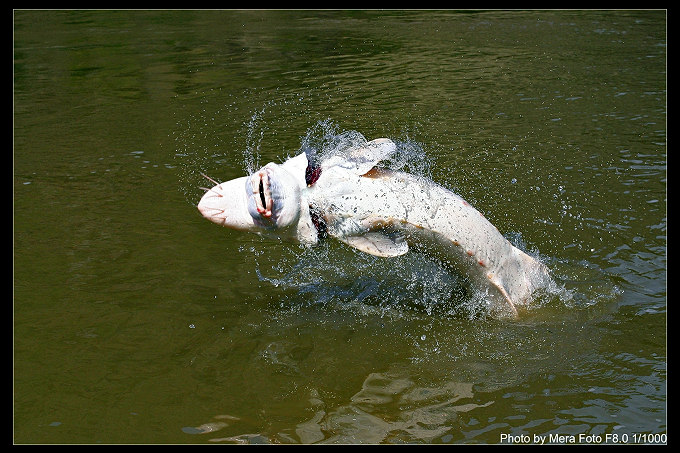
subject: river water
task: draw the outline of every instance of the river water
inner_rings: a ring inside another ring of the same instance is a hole
[[[667,405],[667,172],[666,155],[667,15],[658,11],[17,11],[13,18],[13,439],[15,443],[583,443],[657,443],[666,441]],[[423,253],[388,259],[364,255],[330,240],[312,250],[221,228],[201,218],[195,207],[207,184],[201,173],[221,181],[241,176],[249,169],[297,154],[304,143],[347,131],[394,139],[402,152],[404,169],[426,176],[456,192],[482,212],[509,240],[549,265],[557,286],[552,293],[535,301],[518,320],[497,320],[467,305],[456,279]]]

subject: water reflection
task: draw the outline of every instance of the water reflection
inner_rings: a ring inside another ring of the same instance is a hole
[[[323,443],[373,443],[450,442],[457,432],[456,426],[460,423],[457,419],[459,414],[491,405],[493,401],[480,404],[474,401],[473,384],[450,382],[441,384],[436,387],[419,387],[408,378],[382,373],[372,373],[365,380],[360,391],[352,397],[350,404],[333,409],[317,422],[318,414],[303,426],[308,429],[311,421],[320,424],[320,431],[327,433]]]
[[[210,438],[209,442],[242,443],[322,443],[327,444],[366,443],[370,444],[423,442],[428,443],[450,443],[458,433],[459,415],[493,405],[493,401],[479,402],[471,383],[446,382],[435,387],[422,387],[413,382],[409,377],[393,373],[371,373],[366,378],[358,392],[350,398],[349,403],[331,407],[323,400],[315,389],[309,391],[309,407],[313,414],[310,418],[297,424],[294,429],[275,433],[244,433]],[[213,417],[215,421],[205,423],[197,427],[182,428],[184,432],[191,434],[208,434],[228,428],[239,417],[221,415]],[[233,429],[227,431],[237,432]]]

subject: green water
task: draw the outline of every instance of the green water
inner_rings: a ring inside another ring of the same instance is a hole
[[[17,443],[519,443],[543,436],[556,442],[665,442],[667,413],[666,130],[666,11],[15,11],[13,19],[13,441]],[[222,181],[244,175],[247,169],[297,153],[304,138],[327,130],[357,131],[369,138],[389,137],[421,158],[409,166],[462,195],[520,247],[540,257],[551,269],[559,290],[534,302],[518,321],[497,320],[461,309],[455,279],[423,255],[410,255],[390,260],[362,255],[331,241],[311,250],[230,231],[202,219],[195,206],[206,183],[200,172]]]

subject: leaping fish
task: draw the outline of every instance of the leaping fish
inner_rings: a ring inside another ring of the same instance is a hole
[[[381,137],[323,159],[308,150],[280,164],[270,163],[248,176],[220,183],[208,189],[196,207],[203,216],[214,223],[237,230],[271,235],[312,246],[325,237],[332,237],[363,252],[382,257],[398,257],[412,249],[424,251],[466,278],[473,287],[486,292],[492,315],[517,317],[517,307],[529,303],[533,293],[551,281],[548,267],[514,246],[477,210],[455,193],[423,177],[377,167],[378,163],[389,158],[396,150],[395,142]]]

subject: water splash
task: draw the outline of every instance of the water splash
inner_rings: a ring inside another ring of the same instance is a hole
[[[453,274],[445,267],[425,253],[412,252],[396,258],[381,258],[365,254],[333,241],[328,241],[313,249],[288,247],[284,257],[261,253],[256,254],[256,272],[259,280],[279,288],[296,292],[290,298],[290,304],[323,304],[342,310],[350,309],[391,317],[410,316],[414,313],[472,318],[486,317],[489,311],[490,297],[482,291],[470,290],[464,277]],[[342,130],[333,120],[327,119],[313,124],[301,138],[300,147],[293,155],[304,152],[316,159],[323,160],[363,145],[368,141],[361,133],[353,130]],[[397,151],[380,165],[393,170],[405,171],[430,178],[431,164],[422,144],[408,138],[395,140]],[[529,308],[534,309],[558,299],[564,305],[573,299],[573,295],[561,285],[550,281]],[[520,234],[512,234],[509,238],[517,248],[527,251],[527,247]],[[530,255],[542,260],[536,249]]]
[[[331,119],[320,120],[309,128],[301,139],[301,145],[296,155],[302,152],[306,152],[320,161],[325,160],[335,155],[346,153],[350,149],[363,146],[369,141],[363,134],[354,130],[343,130]],[[421,176],[430,177],[431,173],[430,159],[428,159],[423,145],[407,136],[400,138],[392,138],[396,146],[396,151],[387,160],[380,162],[381,166],[397,171],[404,171]]]
[[[412,312],[473,317],[484,311],[479,305],[486,303],[480,299],[475,301],[467,298],[464,282],[459,276],[452,274],[426,255],[413,253],[394,258],[382,258],[358,252],[342,244],[328,241],[317,247],[289,249],[285,257],[268,257],[261,253],[255,260],[256,272],[259,280],[290,292],[280,301],[280,306],[299,307],[310,305],[324,305],[333,310],[360,312],[371,316],[375,315],[392,318],[410,317]],[[468,301],[461,305],[459,301]]]
[[[388,259],[367,255],[331,241],[312,249],[287,245],[278,248],[279,253],[271,253],[271,241],[263,240],[241,250],[253,257],[257,275],[261,282],[280,288],[288,294],[283,304],[325,304],[339,310],[351,309],[382,316],[400,317],[420,313],[469,318],[485,317],[488,311],[488,296],[467,290],[464,279],[455,275],[425,254],[413,252],[401,257]],[[261,164],[261,149],[271,127],[268,117],[269,110],[277,105],[269,101],[252,113],[242,125],[246,145],[240,151],[240,162],[234,162],[232,153],[230,162],[224,153],[212,150],[220,144],[195,146],[194,137],[205,137],[205,117],[200,122],[191,118],[187,120],[178,136],[178,156],[183,158],[184,166],[182,187],[186,197],[202,178],[199,173],[211,174],[215,165],[228,165],[232,168],[239,164],[245,174],[253,173]],[[304,152],[321,160],[367,143],[367,138],[358,131],[344,130],[330,118],[313,123],[299,139],[299,148],[287,151],[289,158]],[[423,145],[407,135],[399,138],[392,138],[396,145],[396,152],[380,165],[393,170],[404,171],[431,179],[432,165]],[[571,286],[577,289],[568,289],[564,284],[551,282],[532,304],[531,309],[553,304],[573,308],[595,303],[604,296],[580,292],[584,287],[577,282]],[[528,250],[520,234],[512,233],[506,236],[517,247],[546,262],[551,257],[541,257],[537,250]],[[608,295],[617,293],[605,288],[601,291]]]

